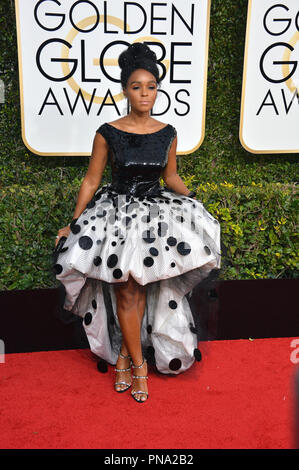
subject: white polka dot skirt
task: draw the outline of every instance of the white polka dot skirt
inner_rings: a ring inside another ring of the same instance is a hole
[[[54,263],[54,271],[57,279],[64,285],[66,294],[63,308],[83,318],[83,323],[92,352],[109,363],[115,365],[120,348],[122,336],[118,320],[114,287],[116,283],[127,281],[130,274],[141,286],[147,286],[146,304],[141,331],[141,337],[144,354],[163,374],[178,374],[188,369],[194,361],[200,359],[196,329],[187,298],[193,288],[209,275],[212,270],[219,270],[221,261],[220,246],[220,224],[205,208],[201,202],[162,188],[159,196],[136,196],[114,193],[107,184],[97,191],[80,217],[72,222],[70,235],[60,247]]]

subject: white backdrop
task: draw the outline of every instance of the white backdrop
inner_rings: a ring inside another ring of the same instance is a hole
[[[299,152],[299,5],[299,0],[283,0],[279,2],[272,0],[249,0],[244,65],[240,128],[240,140],[245,149],[253,153],[290,153]]]
[[[15,0],[18,41],[19,67],[23,142],[33,152],[40,155],[90,155],[95,131],[102,123],[115,120],[125,114],[125,102],[119,81],[120,70],[116,59],[127,44],[139,41],[148,43],[160,61],[159,70],[165,75],[153,112],[153,117],[163,122],[173,124],[178,132],[178,154],[189,154],[199,147],[204,139],[210,0],[175,0],[161,3],[144,0],[140,2],[126,2],[122,0]]]

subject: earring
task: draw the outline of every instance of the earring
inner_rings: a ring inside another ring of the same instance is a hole
[[[130,105],[129,100],[127,97],[126,100],[125,106],[123,110],[122,114],[125,115],[129,114],[130,110]]]

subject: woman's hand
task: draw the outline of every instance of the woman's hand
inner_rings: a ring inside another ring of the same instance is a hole
[[[68,237],[68,234],[69,236],[71,230],[69,225],[67,226],[62,228],[58,231],[58,235],[55,241],[55,247],[56,247],[58,243],[60,238],[63,236]]]

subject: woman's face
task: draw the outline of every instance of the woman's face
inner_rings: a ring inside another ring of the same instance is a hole
[[[157,83],[154,75],[147,71],[143,69],[136,69],[130,76],[127,83],[124,93],[128,99],[130,103],[132,110],[139,112],[149,112],[153,108],[157,95]]]

